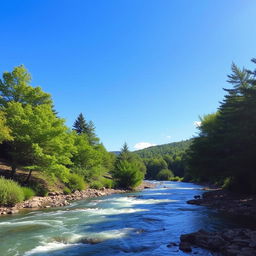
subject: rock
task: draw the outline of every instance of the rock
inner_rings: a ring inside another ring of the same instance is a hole
[[[183,251],[184,252],[191,252],[192,251],[191,244],[187,242],[181,242],[179,246],[179,249]]]

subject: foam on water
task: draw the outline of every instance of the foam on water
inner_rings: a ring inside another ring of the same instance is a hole
[[[63,221],[57,220],[44,220],[46,221],[38,220],[33,220],[35,221],[31,220],[33,221],[26,221],[10,222],[0,222],[0,225],[3,226],[16,226],[33,225],[40,225],[52,227],[54,225],[62,225],[63,223]]]
[[[35,254],[42,253],[51,252],[62,249],[71,247],[76,245],[78,244],[69,244],[58,242],[51,242],[49,243],[43,243],[40,245],[25,253],[24,256],[29,256]]]
[[[92,233],[82,234],[70,234],[67,238],[63,237],[62,239],[60,236],[59,240],[64,240],[62,241],[54,241],[48,242],[44,241],[39,245],[24,254],[24,256],[28,256],[36,254],[45,253],[52,253],[48,255],[51,255],[55,251],[59,250],[76,246],[82,246],[84,243],[80,241],[86,240],[90,240],[94,239],[99,241],[100,242],[111,239],[119,239],[124,237],[128,235],[135,230],[132,228],[123,228],[125,229],[112,230]]]
[[[177,202],[177,200],[165,199],[141,199],[134,197],[122,197],[118,198],[113,201],[110,202],[113,204],[120,204],[120,206],[126,207],[143,204],[147,205],[148,204],[155,204],[164,203]]]
[[[126,214],[138,212],[149,211],[146,209],[142,209],[124,208],[119,209],[113,208],[104,208],[106,209],[100,208],[88,208],[84,209],[75,209],[71,211],[76,212],[84,212],[93,215],[109,215]]]

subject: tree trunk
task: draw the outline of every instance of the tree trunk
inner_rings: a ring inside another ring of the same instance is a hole
[[[32,172],[32,168],[31,170],[30,168],[29,173],[25,182],[26,183],[28,183],[30,179]]]

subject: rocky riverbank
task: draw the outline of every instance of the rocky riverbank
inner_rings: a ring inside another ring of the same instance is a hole
[[[91,198],[115,194],[130,192],[129,190],[119,189],[111,189],[103,188],[99,190],[95,189],[88,189],[81,191],[75,191],[73,194],[65,195],[61,192],[49,192],[48,196],[42,197],[36,196],[30,199],[17,204],[13,207],[0,207],[0,215],[13,214],[18,212],[23,209],[38,209],[45,208],[60,207],[69,205],[70,201],[86,199],[87,198]],[[148,182],[144,181],[136,190],[141,190],[149,188],[154,188],[155,184]]]
[[[192,204],[205,206],[214,208],[218,210],[229,214],[243,216],[247,216],[252,217],[255,221],[256,215],[256,196],[254,195],[244,195],[232,193],[221,189],[217,189],[212,191],[206,192],[200,198],[187,201],[187,203]]]
[[[180,239],[181,241],[179,247],[182,251],[188,252],[192,251],[193,246],[197,246],[203,248],[229,256],[249,256],[256,255],[256,230],[244,228],[237,229],[228,229],[218,232],[209,232],[202,230],[193,233],[181,235]],[[187,201],[188,204],[192,204],[210,207],[230,215],[244,217],[249,217],[251,220],[252,226],[255,227],[256,215],[256,195],[244,195],[232,193],[221,189],[216,189],[212,191],[206,192],[201,196],[195,196],[195,199]]]
[[[49,196],[42,197],[36,196],[31,199],[22,202],[17,204],[13,207],[0,207],[0,215],[3,215],[17,213],[22,209],[26,208],[35,209],[45,208],[58,207],[66,206],[70,204],[70,201],[78,200],[95,197],[104,196],[116,193],[123,193],[127,192],[127,190],[117,189],[108,189],[104,188],[100,190],[94,189],[88,189],[81,191],[75,191],[74,193],[67,195],[62,194],[64,193],[55,192],[51,192],[47,195]]]
[[[224,255],[229,256],[251,256],[256,255],[256,231],[248,229],[227,229],[229,230],[224,230],[220,232],[208,232],[204,230],[200,230],[197,232],[192,233],[183,235],[181,235],[180,239],[181,241],[179,247],[181,251],[188,252],[192,252],[194,246],[196,246],[207,249],[211,251],[218,252]]]

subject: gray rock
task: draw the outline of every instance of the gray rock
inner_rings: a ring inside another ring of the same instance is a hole
[[[192,251],[191,244],[188,242],[181,242],[179,245],[179,249],[183,251],[184,252],[191,252]]]

